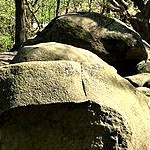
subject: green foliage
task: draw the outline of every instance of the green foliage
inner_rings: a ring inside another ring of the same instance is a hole
[[[26,38],[30,38],[36,35],[36,33],[44,28],[56,15],[57,0],[24,0],[25,8],[24,7],[25,20],[25,24]],[[0,27],[0,52],[2,51],[6,51],[11,47],[14,42],[15,18],[15,4],[14,0],[1,0],[0,5],[0,18],[1,22]],[[110,3],[106,0],[60,0],[60,5],[58,13],[59,15],[63,15],[70,12],[85,11],[95,11],[111,17],[118,17],[119,19],[119,13],[109,11],[109,13],[107,8]]]
[[[10,35],[9,34],[7,35],[0,35],[0,52],[2,52],[6,51],[10,49],[12,44],[13,44],[11,38],[10,40]]]
[[[0,28],[0,52],[7,51],[11,46],[13,42],[14,34],[14,21],[15,23],[14,16],[14,1],[12,0],[1,0],[0,5],[0,21],[1,19]]]

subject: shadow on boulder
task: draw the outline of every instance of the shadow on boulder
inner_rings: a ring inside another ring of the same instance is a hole
[[[52,20],[44,30],[40,33],[33,39],[26,42],[25,45],[31,45],[46,42],[55,42],[67,44],[86,49],[94,53],[104,60],[104,61],[113,66],[118,70],[118,73],[124,76],[135,74],[135,68],[138,63],[143,60],[147,59],[147,53],[145,49],[141,38],[139,34],[129,27],[122,22],[116,19],[110,18],[94,12],[88,13],[74,13],[61,16]],[[124,64],[130,68],[128,69],[124,68]],[[122,67],[124,69],[122,72]]]
[[[15,108],[1,114],[0,119],[1,119],[0,128],[1,139],[0,142],[0,149],[23,150],[33,150],[37,149],[46,150],[81,150],[104,149],[102,150],[124,149],[128,148],[127,142],[130,138],[131,134],[129,130],[125,125],[125,121],[119,113],[110,108],[101,106],[91,101],[87,101],[82,103],[61,103],[46,105],[34,105],[22,107]]]

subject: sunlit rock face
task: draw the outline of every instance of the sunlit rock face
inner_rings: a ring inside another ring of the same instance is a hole
[[[143,60],[147,59],[147,53],[143,45],[143,43],[139,34],[119,20],[110,18],[97,13],[92,12],[90,13],[76,13],[64,15],[54,19],[49,23],[45,29],[32,40],[29,41],[25,44],[34,44],[53,41],[67,44],[86,49],[94,53],[111,65],[112,65],[118,70],[119,74],[124,75],[130,75],[136,72],[136,64]]]
[[[53,42],[51,43],[43,43],[31,46],[27,46],[21,49],[15,57],[11,64],[0,67],[0,145],[0,149],[5,150],[25,150],[29,149],[68,150],[81,150],[104,149],[102,150],[114,149],[143,150],[148,149],[150,142],[150,110],[148,106],[149,99],[132,85],[125,79],[118,75],[116,69],[106,63],[96,55],[87,50],[63,44]]]

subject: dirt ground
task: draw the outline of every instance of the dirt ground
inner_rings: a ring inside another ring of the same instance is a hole
[[[12,60],[17,53],[17,51],[13,52],[6,52],[0,53],[0,61],[9,62]]]

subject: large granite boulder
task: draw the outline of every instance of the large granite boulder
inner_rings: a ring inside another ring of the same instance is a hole
[[[126,142],[130,140],[132,134],[129,127],[127,123],[124,119],[121,114],[112,109],[105,106],[100,106],[99,104],[89,101],[84,101],[86,102],[78,103],[73,102],[67,103],[62,102],[46,105],[32,105],[24,107],[19,107],[6,112],[1,115],[2,124],[0,125],[1,133],[1,150],[64,150],[86,150],[101,149],[105,150],[118,149],[129,149],[128,142]]]
[[[47,43],[26,47],[17,54],[18,59],[22,60],[21,51],[25,54],[24,60],[31,62],[22,62],[14,64],[2,66],[0,68],[0,121],[0,149],[5,150],[27,150],[31,149],[35,150],[39,149],[54,150],[85,150],[100,149],[109,150],[107,149],[141,150],[148,149],[150,145],[150,110],[148,106],[149,99],[143,94],[137,90],[125,79],[118,75],[115,69],[103,61],[97,56],[86,50],[67,45],[55,43]],[[46,60],[44,61],[33,61],[38,60]],[[26,55],[30,52],[29,56]]]
[[[82,82],[81,78],[79,78],[81,75],[81,71],[80,64],[76,62],[63,61],[60,63],[59,61],[53,62],[55,61],[49,62],[42,62],[38,61],[40,62],[36,62],[28,63],[29,62],[14,65],[6,66],[0,68],[0,84],[2,87],[0,90],[0,112],[2,112],[11,108],[19,106],[23,106],[31,104],[48,104],[53,102],[54,103],[63,101],[64,102],[69,102],[69,100],[79,101],[86,100],[85,95],[83,91]]]
[[[96,54],[105,61],[116,68],[121,75],[127,75],[132,74],[136,71],[135,67],[137,63],[147,58],[147,53],[143,45],[141,38],[138,33],[133,30],[120,21],[115,19],[109,18],[100,14],[91,12],[92,13],[85,13],[77,13],[64,15],[54,19],[36,38],[26,43],[27,44],[35,44],[45,42],[55,41],[56,42],[63,43],[86,49]]]
[[[59,43],[54,42],[50,42],[48,43],[41,43],[36,45],[26,46],[25,46],[19,50],[17,54],[13,59],[11,62],[12,64],[21,62],[38,61],[48,61],[63,60],[67,60],[76,61],[81,63],[85,65],[89,64],[89,65],[93,64],[97,64],[97,62],[101,61],[101,63],[105,63],[104,62],[91,52],[87,50],[81,49],[83,48],[78,48],[73,46]],[[114,71],[116,72],[116,69],[112,67]],[[110,69],[110,66],[109,67]]]

